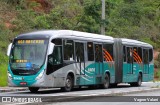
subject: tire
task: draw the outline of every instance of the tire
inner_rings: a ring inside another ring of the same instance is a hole
[[[68,75],[65,82],[65,87],[62,87],[61,90],[67,92],[71,91],[73,87],[73,78],[69,75]]]
[[[29,87],[28,90],[29,88],[30,92],[34,93],[38,92],[39,88],[40,87]]]
[[[104,79],[104,83],[102,84],[102,88],[106,89],[109,88],[110,84],[110,78],[108,74],[106,74]]]
[[[136,81],[136,86],[141,86],[142,82],[142,78],[141,74],[139,74],[138,79],[137,83]]]
[[[131,83],[129,84],[132,86],[141,86],[142,82],[142,76],[143,75],[139,74],[137,82]]]

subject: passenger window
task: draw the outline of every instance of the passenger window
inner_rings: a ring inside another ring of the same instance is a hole
[[[140,63],[140,61],[138,57],[137,48],[138,47],[134,47],[133,50],[133,54],[134,62],[139,63]]]
[[[127,47],[127,63],[133,63],[133,51],[132,47]]]
[[[110,61],[113,61],[113,44],[104,44],[103,47],[103,55],[104,61],[108,61],[106,62]]]
[[[102,45],[98,44],[95,44],[94,48],[95,46],[95,61],[98,62],[103,62],[102,51]]]
[[[73,61],[74,59],[74,45],[73,40],[65,40],[63,41],[64,51],[64,60],[68,60]]]
[[[141,64],[142,62],[142,48],[138,47],[138,54],[140,61]]]
[[[126,61],[126,46],[123,46],[123,59],[125,63]]]
[[[149,61],[150,63],[153,59],[153,49],[149,49]]]
[[[83,62],[84,60],[84,44],[83,43],[75,42],[75,55],[76,53],[75,58],[76,58],[76,62]]]
[[[144,64],[148,64],[149,63],[148,50],[149,49],[143,49],[143,62]]]
[[[88,61],[94,61],[94,55],[93,42],[88,42],[87,45],[88,58]]]

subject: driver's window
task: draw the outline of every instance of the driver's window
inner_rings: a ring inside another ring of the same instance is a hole
[[[47,76],[48,75],[59,69],[63,66],[62,53],[62,45],[57,45],[56,42],[54,48],[53,53],[48,56],[47,73],[46,71]],[[55,40],[53,41],[55,42]]]
[[[60,46],[55,46],[54,49],[53,53],[50,55],[49,54],[48,62],[49,64],[54,65],[62,64],[62,47]]]
[[[62,64],[62,47],[60,46],[56,46],[54,47],[53,56],[53,65]]]

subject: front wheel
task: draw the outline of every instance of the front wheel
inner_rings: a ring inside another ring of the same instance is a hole
[[[67,92],[71,91],[73,86],[73,80],[71,76],[69,75],[68,75],[65,82],[65,87],[62,87],[61,90]]]
[[[29,88],[30,92],[34,93],[38,92],[39,88],[37,87],[29,87],[28,90]]]

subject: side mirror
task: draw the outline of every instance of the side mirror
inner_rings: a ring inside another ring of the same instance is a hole
[[[56,45],[50,42],[49,45],[48,51],[48,55],[49,55],[53,53],[54,45]]]
[[[7,56],[9,56],[11,51],[12,44],[11,42],[8,46],[7,52]]]

